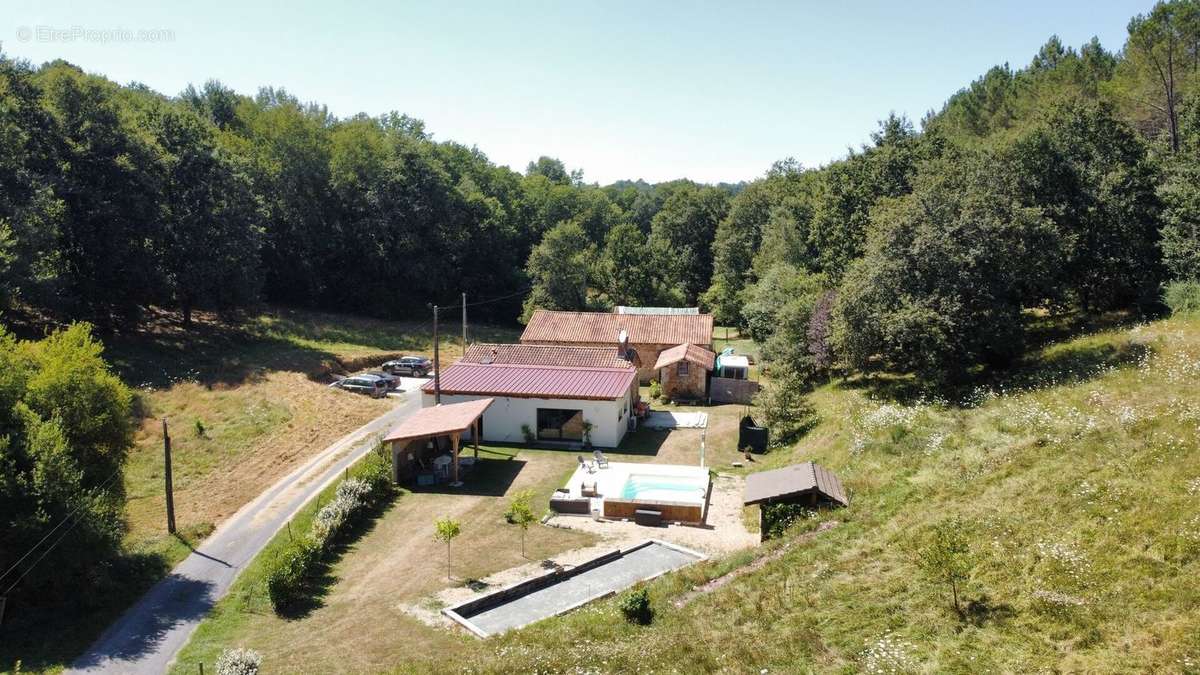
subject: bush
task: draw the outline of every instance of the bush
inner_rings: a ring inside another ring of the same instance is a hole
[[[536,441],[536,437],[531,427],[527,424],[521,424],[521,430],[524,440],[526,444],[532,444]]]
[[[776,503],[774,504],[764,504],[760,507],[763,512],[763,530],[765,539],[773,539],[781,537],[793,524],[801,520],[816,518],[817,512],[800,504]]]
[[[321,559],[322,549],[319,543],[306,537],[294,542],[275,558],[267,574],[267,590],[272,606],[277,613],[293,608],[300,604],[306,597],[305,588],[307,579],[311,576]]]
[[[268,595],[276,613],[293,609],[305,599],[307,594],[307,581],[313,576],[325,553],[348,527],[369,512],[370,508],[383,502],[393,492],[389,457],[377,452],[364,459],[354,478],[348,478],[338,485],[334,499],[322,507],[314,518],[309,535],[291,544],[271,562],[266,574]]]
[[[262,658],[260,654],[253,650],[242,648],[224,650],[216,661],[216,669],[217,675],[256,675],[261,665]]]
[[[817,421],[816,412],[805,396],[806,385],[803,379],[786,368],[781,368],[772,373],[772,378],[755,397],[754,404],[762,410],[765,422],[771,433],[771,443],[775,446],[785,445],[807,432]]]
[[[1176,281],[1167,285],[1164,294],[1164,300],[1174,315],[1200,314],[1200,281]]]
[[[656,380],[651,380],[649,384],[649,395],[651,399],[656,400],[662,397],[663,392],[661,384]]]
[[[654,611],[651,605],[648,592],[645,588],[639,588],[630,592],[623,597],[619,606],[623,616],[628,622],[640,625],[648,625],[653,621]]]

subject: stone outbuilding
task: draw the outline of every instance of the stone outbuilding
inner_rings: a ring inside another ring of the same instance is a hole
[[[708,377],[713,369],[716,355],[703,347],[689,343],[685,343],[661,352],[655,364],[655,369],[665,397],[674,400],[697,400],[706,398],[707,394]]]

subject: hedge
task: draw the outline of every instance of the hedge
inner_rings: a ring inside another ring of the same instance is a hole
[[[339,542],[352,530],[352,526],[378,513],[378,508],[394,493],[391,478],[390,458],[385,453],[375,452],[365,458],[353,477],[346,478],[338,486],[333,500],[321,507],[313,521],[309,532],[295,540],[269,563],[266,572],[267,592],[276,614],[297,608],[310,597],[311,582]]]

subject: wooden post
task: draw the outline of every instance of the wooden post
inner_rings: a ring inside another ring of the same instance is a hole
[[[434,364],[435,404],[440,405],[441,401],[440,380],[439,340],[438,327],[438,305],[433,305],[434,319],[433,325],[434,337]]]
[[[472,433],[474,444],[474,457],[478,459],[481,430],[481,419],[477,418],[473,424],[473,435]]]
[[[168,533],[175,534],[176,530],[173,496],[173,488],[171,446],[167,420],[164,416],[162,420],[164,449],[164,470],[166,505],[167,525]]]
[[[460,432],[455,432],[451,434],[452,448],[452,473],[453,479],[451,485],[456,485],[461,484],[459,478],[459,464]]]

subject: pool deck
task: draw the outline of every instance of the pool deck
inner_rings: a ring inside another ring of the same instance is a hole
[[[666,478],[675,477],[707,482],[709,478],[708,469],[694,465],[684,465],[624,462],[610,462],[607,468],[597,468],[593,459],[588,461],[593,470],[589,472],[582,466],[578,467],[564,486],[569,492],[571,498],[582,498],[582,483],[595,481],[599,497],[621,498],[623,488],[630,475],[654,476]],[[703,497],[698,495],[694,498],[680,501],[703,503]]]
[[[499,591],[442,611],[446,616],[462,625],[478,637],[486,637],[524,626],[549,617],[561,614],[644,581],[704,559],[704,555],[676,545],[657,540],[649,540],[628,549],[612,552],[562,572],[552,572],[541,577],[525,580]]]

